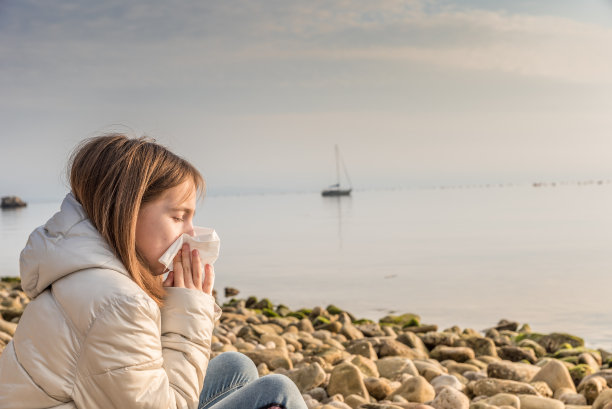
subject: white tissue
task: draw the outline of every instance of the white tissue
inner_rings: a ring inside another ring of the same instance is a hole
[[[173,259],[185,243],[189,244],[190,250],[197,249],[203,266],[206,264],[213,264],[218,257],[220,245],[220,240],[214,229],[203,227],[194,227],[195,236],[191,236],[187,234],[182,234],[168,249],[159,259],[158,261],[166,267],[166,273],[173,270]]]

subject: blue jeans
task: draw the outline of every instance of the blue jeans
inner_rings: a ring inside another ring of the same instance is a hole
[[[281,406],[287,409],[307,409],[306,405],[296,385],[286,375],[272,374],[259,378],[257,369],[252,361],[246,355],[236,352],[225,352],[212,359],[209,363],[200,397],[199,409],[259,409],[271,406]]]

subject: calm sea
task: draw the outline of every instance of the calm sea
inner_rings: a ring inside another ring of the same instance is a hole
[[[283,303],[293,308],[335,304],[359,317],[377,318],[390,313],[413,312],[421,315],[423,323],[436,323],[442,328],[457,325],[481,330],[494,325],[501,317],[529,324],[535,332],[563,331],[583,336],[590,347],[612,348],[612,184],[547,187],[520,186],[483,188],[421,189],[384,191],[356,191],[352,197],[324,198],[317,193],[234,196],[209,196],[202,202],[196,217],[197,224],[216,228],[221,238],[221,255],[216,264],[216,287],[222,295],[224,286],[238,287],[242,295],[268,296],[274,303]],[[0,212],[0,275],[18,275],[18,256],[31,230],[45,222],[59,207],[59,203],[32,204],[24,209]]]

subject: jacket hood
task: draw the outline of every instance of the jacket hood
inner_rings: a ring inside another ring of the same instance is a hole
[[[130,276],[121,262],[116,256],[109,245],[92,224],[82,207],[72,193],[68,193],[61,205],[61,210],[52,217],[44,226],[40,226],[32,232],[25,247],[20,254],[20,274],[22,282],[22,287],[29,297],[34,298],[56,281],[76,271],[91,268],[103,268],[117,271],[125,275]]]

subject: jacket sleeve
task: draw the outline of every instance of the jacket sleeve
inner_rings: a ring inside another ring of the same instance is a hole
[[[197,408],[199,396],[210,355],[211,338],[215,320],[220,316],[220,310],[211,296],[194,290],[179,288],[168,288],[164,306],[160,310],[150,298],[143,296],[132,297],[115,300],[98,313],[85,338],[79,359],[73,396],[76,407],[92,409],[142,409],[147,408],[190,409]]]

